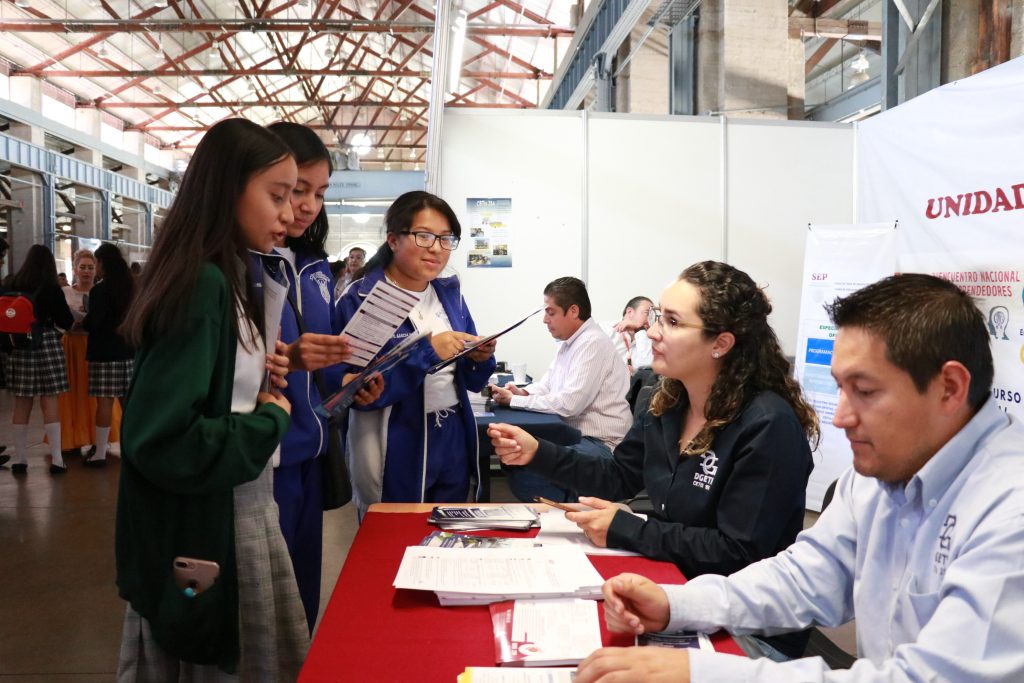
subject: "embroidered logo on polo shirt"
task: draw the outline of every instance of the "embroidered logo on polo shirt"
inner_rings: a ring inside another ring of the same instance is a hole
[[[714,451],[709,450],[701,456],[700,466],[701,470],[695,473],[693,480],[693,486],[706,490],[710,490],[717,472],[717,466],[718,458]]]
[[[312,280],[314,280],[318,286],[325,303],[329,304],[331,303],[330,284],[330,280],[327,275],[321,272],[316,272],[310,275]]]
[[[940,576],[944,575],[949,560],[952,538],[957,519],[955,515],[947,514],[938,536],[938,546],[934,558],[933,569],[936,574]]]

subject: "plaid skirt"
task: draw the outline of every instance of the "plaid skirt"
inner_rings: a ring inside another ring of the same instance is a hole
[[[6,375],[8,388],[15,396],[22,397],[47,396],[56,395],[69,391],[69,387],[64,352],[61,342],[61,335],[53,328],[43,330],[43,339],[41,348],[37,350],[25,349],[14,349],[7,358]]]
[[[88,361],[88,395],[92,397],[122,397],[126,396],[133,372],[133,359],[117,361]]]
[[[238,675],[228,675],[215,666],[202,666],[183,662],[164,652],[153,637],[148,622],[129,606],[123,628],[117,683],[210,683],[261,682],[290,683],[296,680],[309,646],[309,632],[288,549],[281,531],[277,505],[273,496],[273,465],[269,462],[258,479],[234,487],[234,527],[239,606],[241,656]]]

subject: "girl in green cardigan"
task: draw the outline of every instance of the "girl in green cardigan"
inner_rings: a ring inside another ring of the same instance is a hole
[[[229,119],[211,127],[197,147],[174,202],[161,225],[135,301],[121,330],[126,339],[139,350],[124,412],[121,474],[116,533],[117,579],[120,594],[129,604],[124,626],[118,681],[251,680],[295,680],[308,646],[308,632],[272,493],[271,456],[289,425],[290,403],[280,394],[288,364],[285,356],[266,353],[271,340],[262,338],[262,298],[248,269],[256,267],[249,251],[268,252],[293,219],[290,198],[298,173],[290,151],[274,134],[244,119]],[[183,591],[171,569],[178,556],[218,563],[219,573],[210,588]],[[268,369],[276,388],[260,391]]]

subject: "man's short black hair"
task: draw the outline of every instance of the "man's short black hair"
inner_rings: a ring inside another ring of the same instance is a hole
[[[945,363],[952,360],[962,363],[972,376],[967,399],[975,411],[982,406],[990,393],[994,374],[993,361],[984,317],[971,298],[953,283],[931,275],[910,273],[888,277],[825,306],[832,320],[839,327],[859,327],[878,335],[886,344],[888,361],[909,374],[919,392],[923,393]]]
[[[579,310],[579,319],[585,321],[591,317],[591,305],[586,286],[580,279],[573,277],[562,277],[554,280],[545,287],[543,294],[551,298],[559,308],[566,312],[572,304],[577,306]]]
[[[635,296],[627,302],[622,312],[622,316],[624,317],[629,309],[637,310],[643,302],[649,302],[653,307],[653,301],[644,296]]]
[[[0,237],[0,257],[3,257],[9,249],[9,245],[7,241],[2,237]]]

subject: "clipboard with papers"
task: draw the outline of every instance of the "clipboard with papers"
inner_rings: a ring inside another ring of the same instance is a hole
[[[531,312],[508,327],[496,333],[486,337],[465,347],[462,351],[449,358],[434,365],[428,370],[428,374],[433,374],[445,368],[482,346],[487,344],[520,326],[527,320],[541,311],[542,307]]]
[[[387,352],[375,358],[355,377],[315,408],[315,412],[328,419],[337,417],[354,402],[355,396],[366,384],[372,376],[378,374],[385,378],[388,372],[408,357],[413,346],[421,339],[428,336],[426,333],[417,333],[409,336]]]

